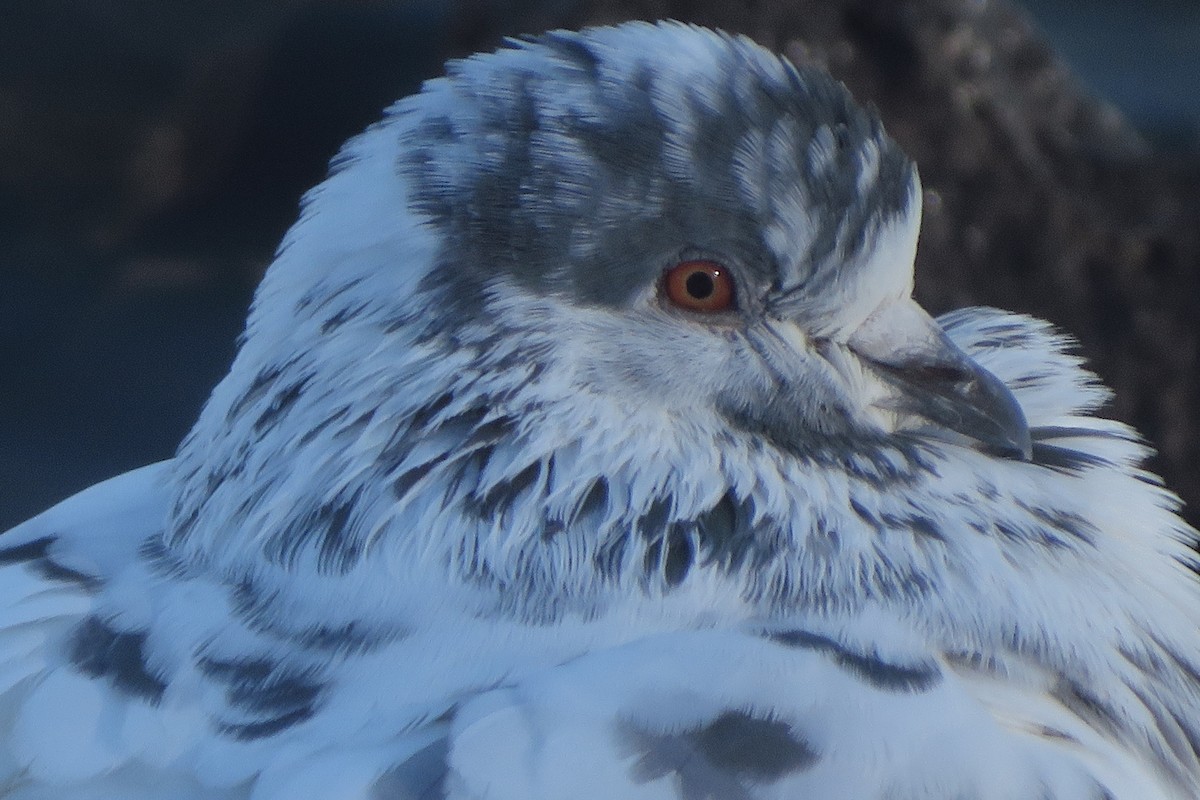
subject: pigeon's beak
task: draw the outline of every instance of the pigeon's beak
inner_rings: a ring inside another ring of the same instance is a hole
[[[1014,459],[1029,460],[1031,456],[1031,437],[1024,413],[1011,391],[994,375],[972,360],[949,339],[933,319],[913,300],[906,298],[886,303],[870,315],[863,324],[850,335],[846,345],[874,370],[889,389],[885,402],[888,410],[932,423],[935,431],[940,428],[979,442],[991,452]]]

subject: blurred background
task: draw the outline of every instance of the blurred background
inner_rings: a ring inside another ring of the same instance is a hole
[[[918,277],[919,296],[934,313],[977,302],[1038,314],[1078,335],[1081,350],[1119,395],[1108,412],[1139,426],[1163,451],[1153,464],[1189,502],[1193,524],[1200,497],[1200,4],[1192,0],[1032,0],[1021,5],[991,0],[694,0],[341,0],[5,0],[0,9],[0,531],[93,482],[171,454],[232,357],[252,291],[306,188],[320,180],[339,143],[378,117],[383,107],[439,73],[444,59],[495,46],[505,34],[634,18],[671,17],[743,31],[794,59],[823,65],[881,111],[891,132],[918,159],[927,192]]]

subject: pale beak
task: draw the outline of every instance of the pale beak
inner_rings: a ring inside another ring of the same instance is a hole
[[[906,298],[884,304],[850,335],[847,344],[892,390],[884,400],[887,410],[906,416],[914,416],[932,424],[934,434],[939,429],[966,437],[983,445],[990,452],[1013,459],[1027,460],[1031,459],[1031,436],[1023,411],[1011,391],[996,377],[971,359],[951,341],[933,319],[913,300]]]

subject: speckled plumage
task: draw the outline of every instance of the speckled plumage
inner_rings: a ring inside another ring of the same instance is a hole
[[[1200,593],[1189,567],[1195,534],[1175,516],[1175,499],[1140,467],[1147,450],[1126,426],[1094,416],[1107,395],[1046,323],[989,309],[966,309],[933,322],[910,298],[921,195],[912,163],[827,75],[794,68],[746,40],[675,24],[633,24],[537,37],[459,62],[346,146],[283,244],[256,297],[239,355],[175,457],[91,488],[0,537],[0,797],[11,800],[667,798],[1179,800],[1200,794]],[[676,308],[663,297],[663,270],[696,257],[720,262],[736,281],[736,308],[705,316]]]

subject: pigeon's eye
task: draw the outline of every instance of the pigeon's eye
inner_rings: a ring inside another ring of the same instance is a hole
[[[670,302],[678,307],[697,312],[717,312],[731,309],[734,304],[734,287],[733,280],[728,270],[717,262],[705,260],[687,260],[667,270],[664,276],[663,291]]]

